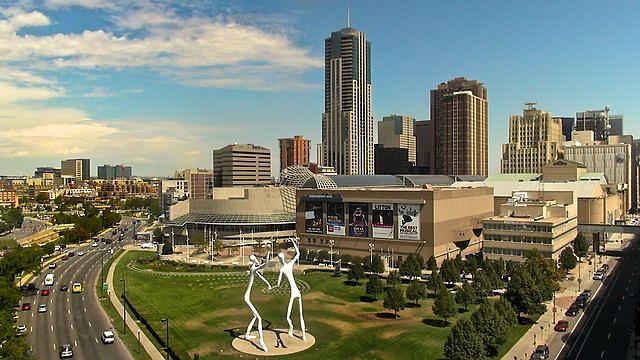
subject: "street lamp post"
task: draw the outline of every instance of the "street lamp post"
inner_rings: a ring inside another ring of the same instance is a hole
[[[188,264],[189,260],[189,236],[188,227],[187,229],[186,246],[186,261]]]
[[[174,234],[174,230],[172,227],[171,232],[171,239],[172,253],[175,249],[175,245]]]
[[[329,240],[330,254],[330,262],[332,267],[334,267],[333,260],[333,250],[334,240],[332,239]]]
[[[375,246],[374,243],[369,243],[368,246],[369,246],[370,256],[370,265],[372,264],[372,260],[373,250]]]
[[[123,334],[126,334],[126,283],[125,278],[123,278],[119,280],[123,282],[123,292],[122,296],[123,300]]]
[[[169,318],[164,318],[160,321],[166,324],[166,336],[165,340],[166,350],[166,359],[168,360],[169,358]]]
[[[580,289],[581,281],[581,275],[580,266],[580,262],[578,262],[578,292],[580,292],[581,288]]]
[[[138,342],[138,353],[140,353],[141,349],[141,345],[140,336],[141,330],[139,329],[137,330]]]

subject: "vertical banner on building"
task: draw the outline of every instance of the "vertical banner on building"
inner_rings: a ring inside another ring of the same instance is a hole
[[[368,204],[364,203],[349,203],[349,235],[357,237],[368,237]]]
[[[305,203],[305,233],[313,233],[322,234],[323,223],[323,219],[322,202],[315,202],[309,201]]]
[[[420,212],[421,206],[418,204],[398,204],[398,238],[406,240],[420,240]]]
[[[344,203],[339,202],[327,202],[327,234],[332,235],[346,235],[345,229],[344,208]]]
[[[394,239],[393,213],[393,204],[386,204],[374,203],[372,206],[372,234],[374,238],[379,238]]]

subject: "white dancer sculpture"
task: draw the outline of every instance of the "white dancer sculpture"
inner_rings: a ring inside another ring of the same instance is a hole
[[[300,253],[297,242],[297,239],[292,239],[292,243],[295,249],[296,254],[288,263],[284,261],[284,254],[279,252],[278,256],[281,262],[282,266],[280,270],[277,286],[279,287],[284,273],[290,285],[291,293],[287,313],[287,321],[289,325],[289,329],[288,333],[290,337],[293,337],[293,324],[291,320],[291,312],[294,299],[298,299],[300,318],[300,324],[302,332],[302,337],[306,342],[306,332],[303,313],[301,293],[295,282],[293,274],[293,267],[300,257]]]
[[[250,297],[253,284],[256,275],[267,284],[268,288],[271,289],[271,286],[267,280],[259,271],[261,269],[266,266],[266,262],[260,264],[256,256],[252,253],[250,260],[252,264],[249,271],[249,281],[247,289],[244,296],[244,300],[250,309],[253,315],[253,318],[249,324],[245,335],[245,339],[255,339],[255,336],[250,335],[250,333],[256,320],[258,321],[259,342],[262,348],[267,353],[268,349],[264,342],[262,323],[262,318],[252,303]],[[267,257],[272,250],[269,249]]]

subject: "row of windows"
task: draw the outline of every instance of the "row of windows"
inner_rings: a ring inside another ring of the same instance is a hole
[[[552,238],[545,238],[525,236],[498,235],[490,234],[485,234],[484,238],[485,240],[498,241],[525,243],[547,244],[550,245],[552,244]]]
[[[524,256],[527,252],[529,250],[511,249],[496,248],[488,247],[484,247],[482,251],[486,254],[502,255],[515,256]],[[540,252],[541,254],[547,258],[551,258],[551,252]]]
[[[538,232],[551,232],[552,228],[548,226],[537,225],[519,224],[492,223],[484,223],[483,226],[484,229],[493,230],[515,231]]]

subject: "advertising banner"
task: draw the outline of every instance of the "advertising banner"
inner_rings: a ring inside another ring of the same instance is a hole
[[[346,229],[344,215],[344,203],[335,203],[327,202],[327,234],[334,235],[346,235]]]
[[[305,233],[313,233],[322,234],[323,224],[323,219],[322,202],[305,202]]]
[[[420,215],[421,205],[417,204],[398,204],[398,238],[406,240],[420,240]]]
[[[386,204],[374,203],[372,206],[372,234],[374,238],[379,238],[394,239],[393,211],[393,204]]]
[[[368,237],[368,204],[364,203],[349,203],[349,235],[359,237]]]

